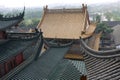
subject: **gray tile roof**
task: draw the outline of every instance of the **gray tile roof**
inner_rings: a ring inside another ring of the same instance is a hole
[[[87,76],[88,80],[120,80],[120,61],[118,57],[118,59],[116,58],[117,59],[113,58],[109,59],[103,59],[105,58],[102,59],[90,56],[91,55],[85,55],[85,57],[86,67],[88,71],[88,75]]]
[[[115,41],[115,45],[120,45],[120,25],[118,25],[112,28],[113,30],[113,34],[112,32],[114,40]]]
[[[7,15],[0,14],[0,30],[5,30],[5,29],[16,25],[22,21],[24,17],[25,11],[25,6],[23,12],[18,14],[9,16]]]
[[[4,21],[0,21],[0,30],[4,30],[5,29],[13,26],[19,23],[22,19],[18,19],[16,20]]]
[[[119,54],[119,51],[114,51],[116,50],[110,51],[111,50],[107,51],[108,53],[109,54],[113,54],[113,55],[109,57],[109,55],[105,56],[107,57],[102,57],[105,55],[105,51],[101,51],[102,53],[95,51],[94,52],[91,48],[91,52],[89,48],[88,50],[89,47],[85,49],[85,47],[84,47],[85,45],[81,45],[81,50],[80,48],[82,55],[83,53],[85,64],[86,62],[87,73],[88,71],[87,75],[87,79],[90,80],[120,80],[120,58],[118,54],[115,58],[114,56],[116,52],[117,53]],[[99,54],[104,55],[100,57],[99,55],[101,55]],[[93,54],[94,53],[96,54]]]
[[[86,70],[84,65],[85,65],[84,61],[78,61],[74,60],[62,59],[57,65],[54,69],[50,74],[48,79],[51,80],[80,80],[81,75],[86,75]]]
[[[60,80],[80,80],[81,75],[82,75],[73,65],[69,64],[68,63],[67,67],[60,77]],[[56,80],[56,79],[55,78],[55,80]]]
[[[60,48],[62,49],[56,48],[55,49],[53,48],[51,49],[47,52],[42,55],[37,61],[35,61],[24,69],[19,73],[12,78],[13,79],[46,79],[47,77],[50,73],[53,68],[54,70],[54,68],[59,61],[61,60],[68,49],[69,48]]]
[[[109,27],[113,27],[117,25],[120,25],[120,21],[103,21],[103,23],[106,23]]]
[[[14,56],[18,53],[22,51],[32,44],[35,40],[35,39],[31,40],[11,40],[1,45],[0,46],[0,62],[6,61],[5,60],[10,58]]]
[[[77,61],[65,59],[63,59],[64,54],[67,52],[68,48],[68,47],[64,48],[52,48],[45,53],[41,56],[40,56],[38,60],[33,62],[25,68],[20,72],[11,78],[11,80],[20,79],[20,80],[23,79],[38,80],[80,80],[80,76],[83,74],[86,74],[86,69],[85,71],[82,66],[81,70],[80,68],[83,64],[83,67],[85,63],[81,61]],[[80,71],[84,70],[83,72]]]

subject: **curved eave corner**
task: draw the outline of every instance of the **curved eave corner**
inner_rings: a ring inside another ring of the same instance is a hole
[[[85,33],[82,34],[81,37],[82,38],[84,39],[89,37],[92,36],[96,28],[96,23],[91,23],[87,29],[86,29]]]
[[[11,24],[9,24],[0,28],[0,30],[5,30],[9,28],[20,24],[23,19],[19,19],[19,20],[14,22]]]

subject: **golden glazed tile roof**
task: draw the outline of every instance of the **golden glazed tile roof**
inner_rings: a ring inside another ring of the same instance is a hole
[[[68,39],[78,39],[80,38],[83,31],[85,30],[86,26],[88,26],[91,24],[84,24],[87,23],[89,21],[87,17],[87,9],[86,11],[82,9],[46,9],[48,8],[44,9],[44,13],[43,17],[41,21],[38,25],[38,29],[39,27],[43,32],[43,36],[46,38],[53,38]]]
[[[66,13],[62,14],[58,13],[53,13],[55,14],[46,14],[43,22],[41,26],[41,28],[43,32],[43,36],[47,38],[65,38],[70,39],[68,38],[76,39],[76,38],[78,39],[81,34],[80,32],[83,30],[83,20],[82,20],[84,17],[85,16],[81,13]]]

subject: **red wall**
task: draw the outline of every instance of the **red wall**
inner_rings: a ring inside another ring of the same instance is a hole
[[[12,58],[8,60],[4,63],[0,64],[0,77],[4,76],[6,74],[14,68],[23,62],[24,58],[23,60],[23,53],[19,53],[19,54]]]
[[[0,39],[5,39],[6,37],[6,32],[4,31],[0,31]]]
[[[16,65],[18,65],[23,62],[23,54],[21,53],[19,54],[15,57]]]

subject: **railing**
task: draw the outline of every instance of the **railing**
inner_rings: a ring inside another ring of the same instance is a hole
[[[14,40],[23,39],[25,39],[23,40],[28,39],[26,40],[38,37],[39,33],[7,33],[7,39]]]
[[[120,49],[116,49],[105,51],[96,51],[87,46],[87,45],[82,38],[81,40],[80,38],[81,46],[82,50],[87,54],[98,58],[107,58],[120,57]]]

